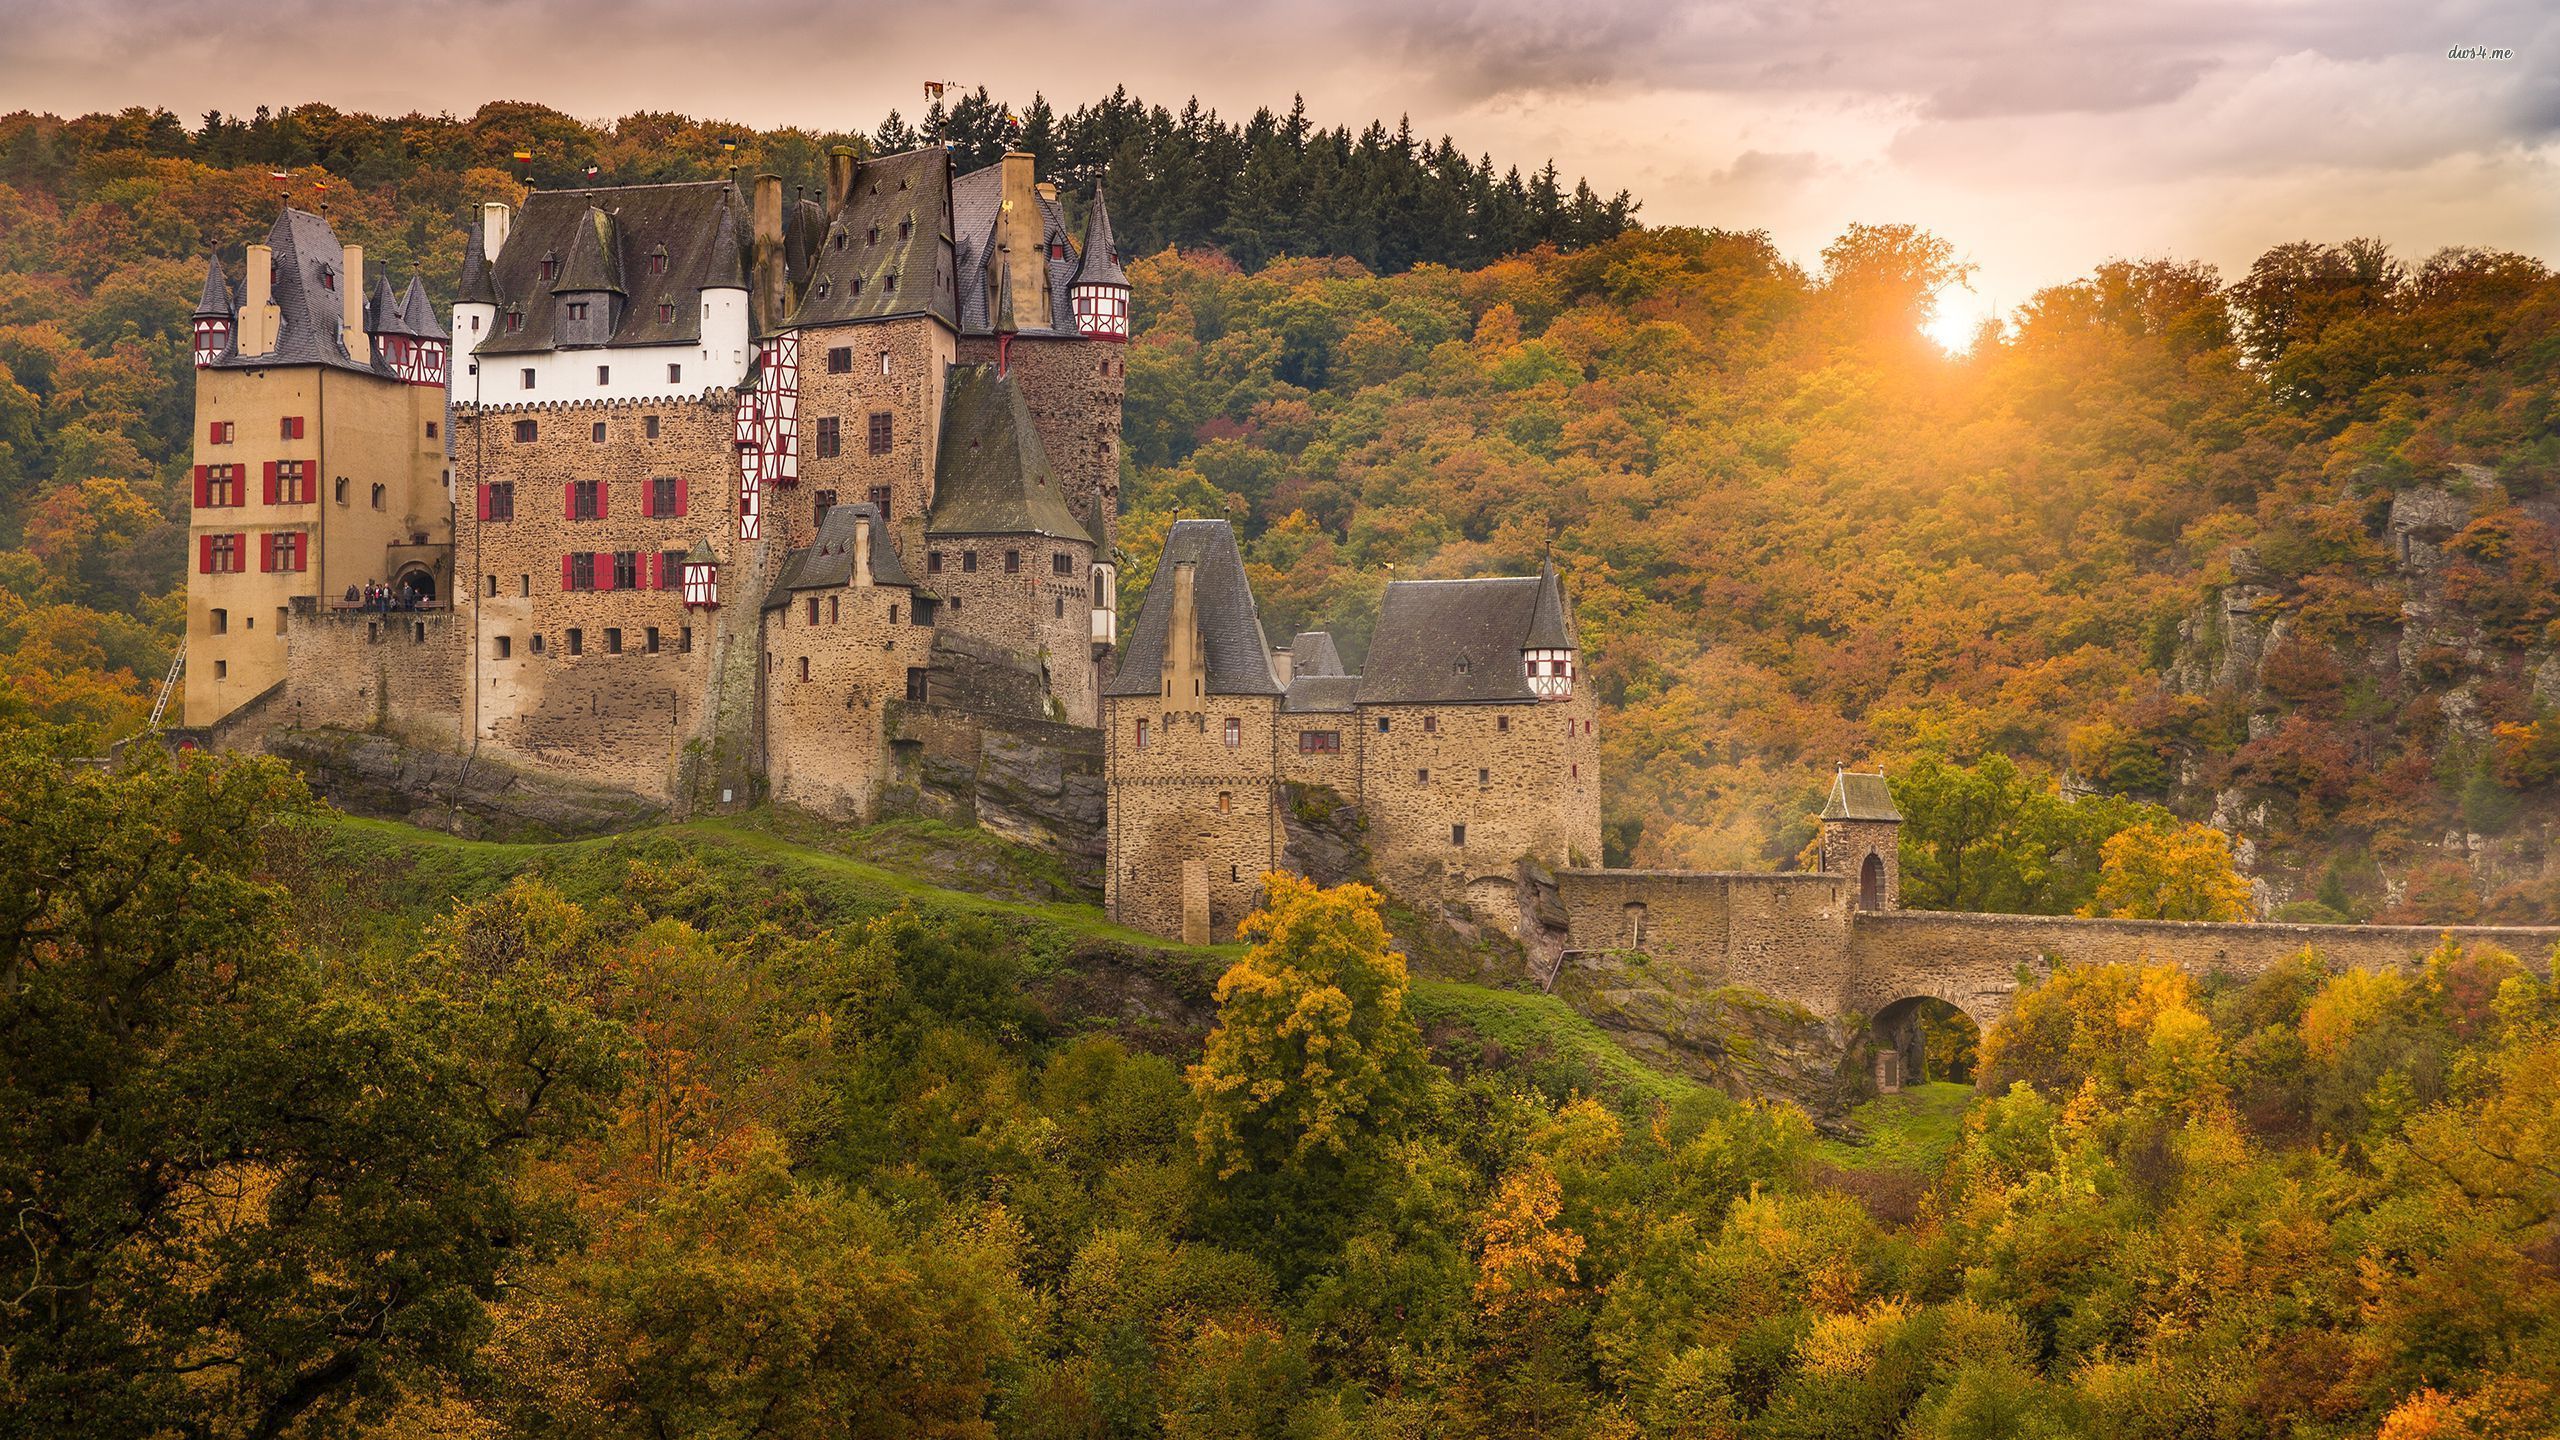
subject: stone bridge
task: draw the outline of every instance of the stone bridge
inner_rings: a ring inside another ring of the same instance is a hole
[[[2080,919],[1859,908],[1856,882],[1849,875],[1572,869],[1557,872],[1557,893],[1569,927],[1563,966],[1614,952],[1641,952],[1652,964],[1680,966],[1714,984],[1738,986],[1795,1003],[1823,1017],[1886,1021],[1922,998],[1946,1001],[1986,1028],[2005,1013],[2024,976],[2040,976],[2059,964],[2170,961],[2201,975],[2255,977],[2309,946],[2335,966],[2380,969],[2410,966],[2449,935],[2464,944],[2495,943],[2547,974],[2560,927],[2335,926]]]

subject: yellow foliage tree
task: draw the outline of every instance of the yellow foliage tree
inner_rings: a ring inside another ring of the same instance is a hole
[[[1420,1037],[1403,1005],[1409,982],[1403,957],[1390,948],[1377,892],[1356,883],[1324,890],[1297,876],[1266,875],[1264,903],[1239,928],[1252,947],[1218,985],[1219,1022],[1188,1078],[1201,1107],[1194,1137],[1219,1178],[1350,1155],[1358,1141],[1390,1125],[1402,1111],[1421,1073]]]
[[[1586,1248],[1584,1238],[1558,1223],[1562,1197],[1560,1181],[1543,1160],[1534,1160],[1504,1176],[1491,1200],[1480,1229],[1480,1261],[1475,1293],[1479,1305],[1490,1315],[1498,1316],[1519,1307],[1543,1308],[1555,1304],[1577,1277],[1576,1262]]]
[[[2142,826],[2123,831],[2103,843],[2097,895],[2089,913],[2116,918],[2204,921],[2238,921],[2248,918],[2249,888],[2232,867],[2228,835],[2202,824]]]

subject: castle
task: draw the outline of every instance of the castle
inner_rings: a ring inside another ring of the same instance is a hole
[[[287,208],[233,278],[213,259],[194,316],[197,413],[183,702],[190,743],[256,747],[292,731],[372,732],[420,755],[586,787],[688,815],[770,801],[829,820],[861,824],[938,783],[944,811],[1089,860],[1116,920],[1193,944],[1230,938],[1271,870],[1369,879],[1426,914],[1516,937],[1540,981],[1608,985],[1623,965],[1661,965],[1835,1015],[1871,1015],[1910,1052],[1909,1010],[1925,996],[1992,1020],[2033,965],[2144,956],[2251,974],[2310,945],[2345,963],[2404,964],[2436,943],[2432,928],[2203,925],[1902,911],[1897,812],[1881,775],[1836,775],[1809,874],[1601,869],[1599,723],[1565,579],[1550,562],[1534,576],[1388,583],[1360,675],[1321,631],[1272,645],[1226,522],[1176,523],[1122,644],[1115,539],[1131,290],[1097,189],[1077,240],[1061,198],[1021,152],[964,175],[935,147],[874,158],[832,151],[823,193],[785,195],[778,177],[552,191],[477,209],[448,325],[415,276],[397,289],[315,214]],[[2560,929],[2460,929],[2539,960]],[[1000,800],[980,780],[991,765],[1028,777]]]
[[[959,176],[942,146],[871,159],[834,150],[823,195],[786,195],[778,177],[537,192],[520,207],[479,206],[449,327],[438,324],[418,279],[396,292],[335,237],[323,217],[289,208],[247,257],[239,287],[214,260],[196,313],[197,457],[185,701],[189,726],[233,730],[329,725],[388,730],[410,743],[594,782],[688,809],[771,798],[831,819],[869,819],[884,778],[893,701],[981,701],[1071,727],[1097,724],[1102,665],[1116,638],[1114,544],[1129,294],[1100,192],[1089,198],[1080,245],[1059,196],[1022,152]]]

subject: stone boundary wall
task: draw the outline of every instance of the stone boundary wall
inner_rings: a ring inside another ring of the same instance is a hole
[[[1835,1004],[1846,1013],[1871,1015],[1897,1000],[1922,995],[1948,1000],[1985,1025],[2005,1011],[2022,966],[2033,976],[2049,972],[2054,964],[2172,962],[2194,973],[2254,978],[2309,946],[2335,967],[2405,968],[2449,936],[2467,946],[2489,942],[2513,952],[2537,970],[2547,974],[2560,927],[2428,926],[2333,926],[2290,924],[2231,924],[1903,911],[1857,913],[1849,927],[1844,988]]]
[[[1713,985],[1738,985],[1827,1015],[1839,1013],[1848,962],[1851,885],[1847,876],[1815,873],[1709,872],[1592,869],[1556,871],[1558,898],[1567,916],[1573,951],[1639,951],[1655,963],[1682,967]],[[1640,935],[1630,913],[1631,906],[1643,906]]]
[[[466,665],[461,628],[452,611],[347,611],[297,604],[287,632],[288,670],[283,692],[259,706],[261,728],[298,729],[330,728],[379,732],[412,746],[458,752],[465,744],[462,710]]]

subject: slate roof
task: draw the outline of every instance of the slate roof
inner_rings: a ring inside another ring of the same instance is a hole
[[[1578,648],[1570,606],[1566,599],[1561,579],[1551,559],[1542,562],[1531,627],[1523,648],[1546,650]]]
[[[557,292],[567,294],[567,281],[618,280],[628,298],[607,347],[689,344],[700,340],[700,288],[727,264],[744,264],[716,255],[722,211],[736,192],[728,181],[707,181],[535,192],[516,215],[507,242],[490,270],[490,303],[524,312],[523,326],[513,334],[501,326],[477,347],[481,355],[534,354],[555,348]],[[539,267],[546,254],[562,262],[559,274],[546,282]],[[607,218],[610,235],[579,233],[598,229],[590,212]],[[647,262],[661,244],[669,261],[661,270]],[[590,260],[607,267],[602,275],[575,273]],[[728,231],[740,245],[747,238],[733,222]],[[671,305],[670,320],[657,319],[661,303]],[[467,255],[464,298],[470,298]]]
[[[713,243],[705,250],[698,288],[703,290],[719,288],[745,290],[749,288],[745,276],[745,238],[739,227],[737,208],[724,200],[717,213]]]
[[[1093,536],[1068,508],[1059,479],[1051,468],[1021,389],[1011,376],[1000,376],[992,364],[953,365],[947,372],[941,433],[937,447],[934,502],[925,527],[931,535],[1036,535],[1093,544]]]
[[[1080,265],[1073,277],[1073,283],[1128,286],[1128,278],[1119,263],[1103,191],[1097,182]]]
[[[1134,624],[1128,626],[1115,670],[1103,691],[1109,697],[1146,697],[1159,693],[1173,602],[1175,567],[1186,562],[1194,566],[1194,603],[1204,651],[1206,688],[1211,694],[1277,696],[1283,692],[1271,668],[1269,648],[1230,523],[1223,520],[1180,520],[1173,525]]]
[[[869,560],[874,584],[912,588],[914,581],[904,567],[889,536],[890,526],[880,520],[874,506],[866,501],[833,506],[820,524],[812,545],[787,553],[762,604],[768,610],[788,605],[795,591],[841,588],[851,582],[854,571],[853,547],[863,518],[871,518]],[[688,562],[702,563],[688,555]]]
[[[442,340],[451,338],[438,320],[435,306],[421,275],[414,273],[400,302],[403,322],[408,328],[405,333],[420,338]]]
[[[569,235],[567,255],[550,290],[558,294],[599,292],[625,293],[617,228],[611,215],[601,207],[590,206]]]
[[[208,269],[197,309],[193,312],[196,317],[219,317],[228,318],[234,315],[235,307],[228,290],[227,280],[218,255],[208,257]]]
[[[990,269],[1008,260],[1024,264],[1023,259],[1001,250],[1002,162],[958,176],[952,183],[954,254],[960,303],[959,329],[968,334],[991,334],[997,327],[989,301]],[[1041,316],[1016,313],[1014,320],[1019,334],[1075,334],[1069,289],[1078,261],[1061,209],[1055,200],[1036,199],[1042,223],[1041,244],[1049,314]],[[1046,258],[1052,245],[1064,248],[1060,258]]]
[[[231,351],[218,364],[232,368],[259,368],[284,365],[319,364],[370,374],[388,373],[384,368],[352,359],[342,337],[344,313],[342,293],[321,283],[324,270],[339,284],[345,283],[343,249],[323,216],[286,206],[267,237],[276,280],[270,292],[281,322],[274,350],[257,356]]]
[[[935,146],[862,162],[856,170],[850,195],[817,239],[815,258],[786,325],[816,326],[918,314],[934,314],[959,329],[959,296],[954,287],[952,189],[948,149]],[[906,238],[898,236],[902,220],[910,226]]]
[[[1344,677],[1346,672],[1337,647],[1329,631],[1307,631],[1297,635],[1288,648],[1292,658],[1291,671],[1293,678],[1318,677]]]
[[[1529,687],[1520,654],[1543,628],[1548,597],[1560,598],[1560,587],[1551,589],[1543,576],[1395,582],[1386,588],[1358,695],[1361,703],[1463,703],[1531,701],[1537,698]]]
[[[1900,822],[1903,818],[1893,800],[1889,785],[1883,775],[1842,771],[1835,774],[1834,784],[1820,818],[1827,821],[1879,821]]]
[[[1282,707],[1283,713],[1350,713],[1357,703],[1361,677],[1335,674],[1294,676],[1285,693]]]

